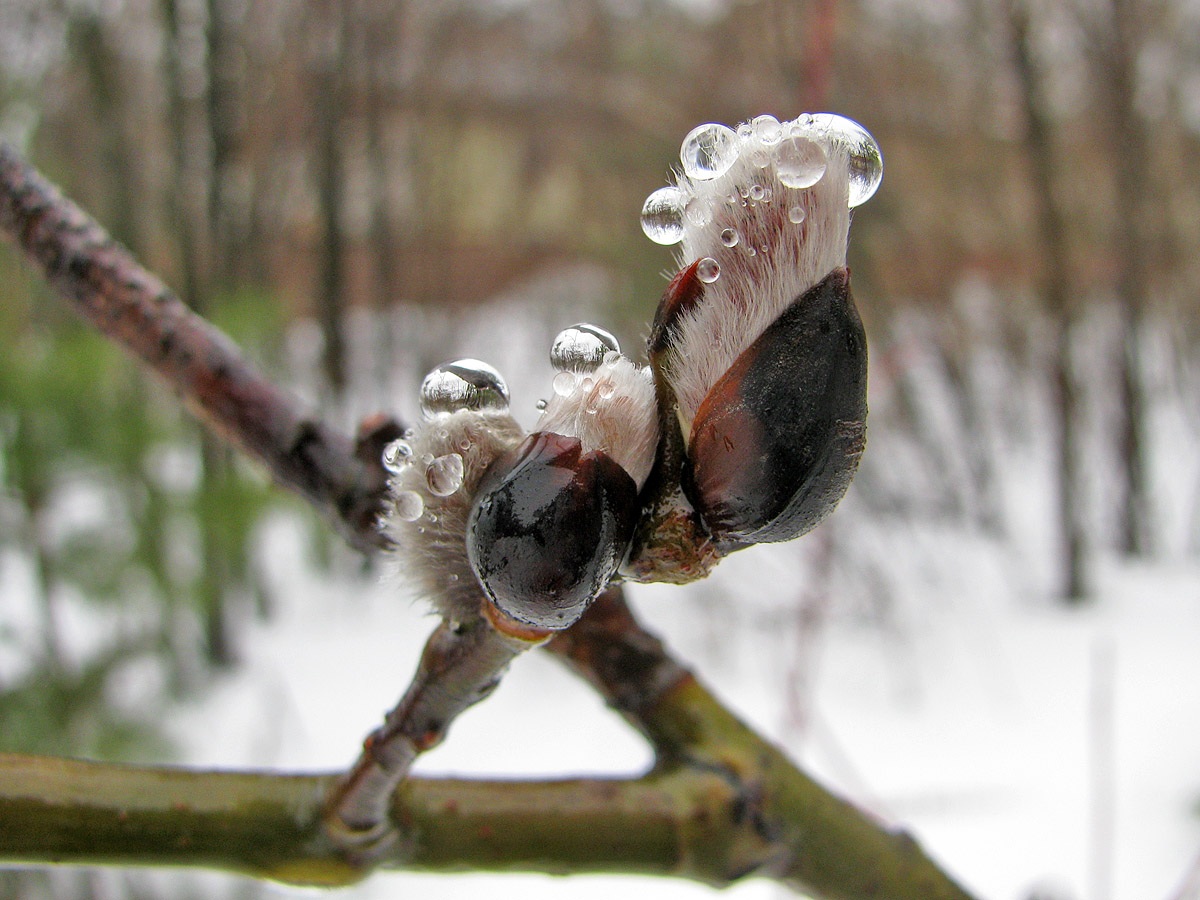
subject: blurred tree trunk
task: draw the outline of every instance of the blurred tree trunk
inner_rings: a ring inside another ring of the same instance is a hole
[[[210,252],[210,287],[219,292],[229,289],[237,262],[235,227],[232,219],[231,164],[237,139],[238,115],[237,35],[232,22],[229,0],[207,0],[206,48],[207,52],[207,113],[209,152],[209,172],[207,196],[207,211]]]
[[[201,314],[210,314],[211,284],[204,271],[200,243],[202,213],[196,200],[199,193],[197,182],[204,182],[204,174],[196,165],[190,106],[184,84],[182,14],[177,0],[159,0],[164,29],[164,59],[169,133],[171,144],[171,177],[168,201],[179,269],[180,293],[186,303]],[[196,512],[201,538],[202,568],[197,592],[205,635],[205,654],[211,665],[230,666],[235,659],[225,604],[230,564],[221,542],[222,526],[219,501],[229,480],[227,451],[205,431],[199,435],[201,455],[201,480]],[[213,175],[210,171],[204,194],[210,200]]]
[[[348,98],[345,75],[348,60],[347,25],[342,4],[333,0],[324,0],[315,10],[318,47],[314,50],[312,91],[316,120],[316,174],[319,215],[322,231],[322,238],[317,289],[317,310],[324,337],[324,369],[329,385],[335,396],[342,395],[347,383],[345,325],[344,317],[346,288],[345,267],[344,174],[342,140],[344,105]]]
[[[1028,12],[1022,0],[1003,0],[1026,127],[1026,147],[1038,220],[1036,233],[1043,265],[1042,302],[1053,323],[1055,350],[1052,363],[1052,386],[1056,418],[1056,458],[1058,481],[1057,514],[1062,553],[1061,594],[1067,602],[1080,602],[1090,593],[1086,573],[1086,538],[1080,515],[1078,499],[1080,459],[1079,436],[1079,394],[1072,369],[1070,339],[1073,312],[1066,219],[1057,196],[1059,186],[1052,141],[1052,123],[1043,100],[1043,78],[1034,58]]]
[[[1148,170],[1150,163],[1146,131],[1136,108],[1136,74],[1141,28],[1138,5],[1130,0],[1110,0],[1110,28],[1094,42],[1101,94],[1109,115],[1115,187],[1115,235],[1116,291],[1121,312],[1121,344],[1118,362],[1120,397],[1119,456],[1123,472],[1120,530],[1121,550],[1127,554],[1138,555],[1152,552],[1146,411],[1147,405],[1141,377],[1140,342],[1148,296],[1146,198],[1150,188]]]
[[[105,215],[109,230],[118,241],[139,252],[136,179],[133,161],[136,157],[124,127],[125,100],[121,76],[100,11],[80,11],[71,13],[69,31],[72,48],[83,62],[88,80],[88,90],[94,106],[95,120],[100,130],[101,170],[105,176],[108,205]]]

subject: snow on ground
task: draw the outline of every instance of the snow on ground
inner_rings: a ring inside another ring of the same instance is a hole
[[[780,587],[804,576],[805,557],[785,547],[759,547],[727,559],[709,581],[686,589],[657,586],[631,590],[639,614],[742,716],[787,747],[827,784],[915,833],[935,857],[983,897],[1021,899],[1036,885],[1054,885],[1064,897],[1105,897],[1093,849],[1112,839],[1112,899],[1170,898],[1200,846],[1200,824],[1194,806],[1200,796],[1200,609],[1200,565],[1101,565],[1101,597],[1086,609],[1069,609],[1036,599],[1014,603],[986,577],[962,591],[973,575],[987,576],[970,538],[943,535],[945,550],[968,567],[948,590],[906,603],[907,620],[885,626],[842,611],[834,597],[806,660],[795,659],[800,621],[777,603]],[[303,558],[303,542],[295,524],[279,519],[267,536],[270,576],[283,602],[275,619],[244,636],[246,665],[176,723],[195,765],[263,765],[287,769],[335,769],[349,764],[362,737],[401,693],[433,620],[392,580],[314,575]],[[419,761],[419,773],[524,776],[638,772],[650,762],[647,748],[596,697],[549,658],[535,653],[517,662],[498,693],[455,723],[445,744]],[[675,881],[621,877],[441,876],[388,873],[336,896],[343,898],[611,897],[703,898],[715,891]],[[747,882],[721,895],[741,900],[783,897],[785,892],[765,882]],[[788,678],[804,678],[809,687],[801,724],[789,706]]]

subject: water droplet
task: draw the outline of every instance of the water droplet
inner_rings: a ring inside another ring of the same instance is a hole
[[[579,323],[561,331],[555,338],[550,351],[550,362],[559,371],[592,371],[600,366],[609,352],[620,352],[619,344],[613,335],[597,326],[586,323]]]
[[[492,366],[475,359],[461,359],[437,367],[425,377],[421,386],[420,398],[422,412],[428,417],[463,409],[497,411],[507,410],[509,403],[508,389],[501,375]]]
[[[582,390],[586,392],[591,390],[594,384],[593,378],[588,377],[584,377],[581,382],[581,386]]]
[[[764,187],[759,184],[755,184],[750,187],[748,194],[750,200],[757,202],[763,201],[766,192]]]
[[[539,411],[543,411],[547,408],[548,404],[545,399],[538,399],[535,404],[535,408]]]
[[[732,228],[726,228],[721,232],[720,239],[723,245],[730,248],[735,247],[739,241],[739,236],[737,231]]]
[[[614,368],[622,357],[620,351],[611,351],[606,353],[603,360],[603,366],[610,368]]]
[[[744,141],[748,141],[754,137],[754,127],[752,123],[748,122],[742,122],[737,127],[736,132],[739,138]]]
[[[573,372],[561,371],[553,377],[552,386],[555,393],[559,396],[566,397],[571,395],[575,390],[577,379]]]
[[[772,146],[780,142],[783,136],[783,128],[780,122],[774,117],[770,115],[760,115],[753,120],[753,132],[760,142],[768,146]]]
[[[711,207],[707,199],[692,197],[686,204],[684,211],[688,224],[701,229],[710,223],[712,216]]]
[[[647,198],[642,208],[641,221],[643,232],[654,242],[665,245],[677,244],[683,238],[683,210],[687,201],[687,196],[679,187],[667,186],[652,192]]]
[[[739,152],[737,136],[733,130],[721,124],[709,123],[694,128],[686,137],[681,148],[680,156],[685,174],[693,180],[709,180],[723,175],[735,162]]]
[[[393,474],[399,474],[411,461],[413,451],[411,445],[402,438],[391,442],[384,447],[382,459],[384,467]]]
[[[789,220],[795,224],[799,224],[803,222],[806,217],[806,211],[802,205],[794,205],[789,209],[788,216]]]
[[[615,394],[616,388],[613,382],[606,380],[601,382],[597,389],[597,393],[600,398],[605,400],[609,399]]]
[[[808,138],[801,135],[791,135],[780,142],[775,153],[775,171],[780,182],[787,187],[798,188],[807,188],[817,183],[824,176],[828,163],[826,151],[819,144]]]
[[[835,114],[821,113],[812,116],[812,128],[829,142],[839,144],[847,153],[849,169],[849,193],[848,204],[852,209],[867,201],[876,191],[881,181],[883,172],[883,161],[880,149],[876,141],[862,126],[850,119]]]
[[[697,263],[696,274],[697,278],[702,282],[708,284],[715,282],[719,278],[720,272],[720,267],[716,260],[710,257],[704,257]]]
[[[464,477],[464,468],[462,456],[457,453],[450,453],[436,458],[429,464],[426,470],[426,480],[430,490],[436,496],[448,496],[458,490],[462,485]]]
[[[393,499],[393,503],[396,517],[402,521],[411,522],[416,521],[422,514],[424,510],[424,503],[420,495],[414,491],[406,490],[397,493]]]

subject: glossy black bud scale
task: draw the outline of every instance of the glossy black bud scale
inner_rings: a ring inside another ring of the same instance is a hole
[[[548,432],[536,432],[494,462],[483,479],[468,520],[467,547],[471,568],[491,601],[511,618],[537,629],[558,630],[572,625],[611,579],[629,545],[637,515],[637,488],[633,479],[603,451],[583,453],[579,439]]]

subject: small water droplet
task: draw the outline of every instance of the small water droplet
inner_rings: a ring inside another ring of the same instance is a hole
[[[470,450],[472,445],[471,440],[465,437],[458,441],[458,446],[461,451],[465,452]]]
[[[424,510],[424,503],[420,495],[414,491],[406,490],[397,493],[393,499],[393,504],[396,517],[402,521],[411,522],[416,521],[422,514]]]
[[[606,380],[600,383],[597,389],[597,393],[600,398],[605,400],[609,399],[614,395],[616,388],[613,382]]]
[[[832,113],[822,113],[811,116],[811,127],[829,142],[839,144],[847,153],[849,169],[849,190],[848,205],[853,208],[865,203],[877,190],[883,175],[883,160],[878,144],[866,129],[853,120]]]
[[[475,359],[461,359],[437,367],[425,377],[421,385],[420,398],[422,412],[427,418],[464,409],[483,411],[506,411],[509,404],[508,388],[499,372],[488,364]]]
[[[736,160],[739,152],[737,134],[725,125],[711,123],[698,126],[689,133],[682,144],[680,156],[685,174],[693,180],[711,180],[726,173]]]
[[[808,138],[801,135],[791,135],[780,142],[775,153],[775,171],[780,182],[787,187],[798,188],[807,188],[815,184],[824,176],[828,163],[826,151],[819,144]]]
[[[739,234],[734,228],[726,228],[721,232],[720,239],[723,245],[730,248],[735,247],[739,241]]]
[[[716,260],[710,257],[704,257],[697,264],[696,273],[697,279],[704,283],[709,284],[714,282],[719,278],[720,272],[720,267]]]
[[[676,244],[683,238],[683,211],[687,201],[687,196],[679,187],[667,186],[654,191],[647,198],[641,211],[641,225],[644,233],[654,242],[664,245]]]
[[[448,496],[458,490],[462,485],[464,477],[464,468],[462,456],[457,453],[450,453],[436,458],[428,464],[426,471],[426,480],[430,490],[436,496]]]
[[[560,371],[554,378],[552,382],[552,386],[555,393],[559,396],[566,397],[571,395],[575,390],[577,379],[574,373],[566,371]]]
[[[384,447],[382,459],[384,467],[393,474],[399,474],[411,461],[413,451],[411,445],[402,438],[391,442]]]
[[[545,399],[538,399],[535,404],[535,408],[539,411],[543,411],[547,408],[548,404]]]
[[[750,187],[748,194],[749,198],[750,199],[756,202],[761,202],[765,196],[765,188],[759,184],[755,184]]]
[[[789,220],[795,224],[799,224],[803,222],[806,217],[806,211],[804,207],[800,205],[794,205],[789,209],[788,216]]]
[[[621,358],[621,353],[618,351],[611,351],[606,353],[603,360],[603,365],[606,367],[611,368],[615,367]]]
[[[770,115],[760,115],[753,119],[753,131],[758,140],[765,145],[772,146],[779,143],[783,136],[783,128],[780,122],[774,117]]]
[[[736,132],[739,138],[746,142],[754,137],[754,128],[751,122],[742,122],[737,127]]]
[[[684,211],[686,219],[689,224],[698,228],[703,228],[711,222],[712,214],[711,207],[707,199],[692,197],[686,204]]]
[[[455,583],[459,581],[459,575],[453,572],[448,574],[447,581],[451,583]]]
[[[599,402],[594,396],[587,401],[584,412],[590,415],[594,415],[598,412],[599,406]]]
[[[560,332],[555,338],[550,351],[550,362],[557,370],[579,372],[592,371],[600,366],[609,352],[620,352],[619,344],[614,336],[603,329],[588,323],[578,323]]]

